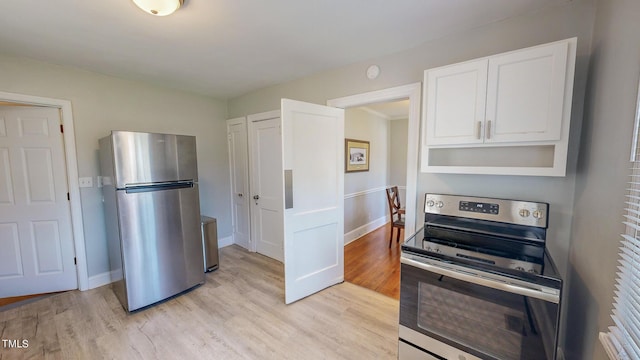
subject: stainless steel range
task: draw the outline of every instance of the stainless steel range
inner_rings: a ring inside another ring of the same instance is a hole
[[[425,194],[425,226],[402,245],[399,344],[399,359],[457,359],[461,360],[482,359],[557,359],[557,341],[560,313],[562,281],[545,247],[548,222],[548,204],[535,202],[436,194]]]

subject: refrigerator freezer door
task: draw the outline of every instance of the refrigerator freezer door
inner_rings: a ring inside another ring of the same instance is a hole
[[[130,311],[152,304],[204,282],[202,243],[200,231],[200,216],[197,184],[189,188],[136,192],[117,191],[117,200],[118,204],[124,278],[124,286],[126,290],[127,304],[123,304]]]
[[[175,135],[119,131],[113,131],[112,134],[115,187],[120,189],[132,184],[142,184],[188,180],[197,181],[196,141],[194,136]]]

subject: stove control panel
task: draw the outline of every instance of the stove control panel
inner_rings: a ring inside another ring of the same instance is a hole
[[[461,211],[474,212],[479,213],[492,214],[496,215],[499,214],[499,204],[491,203],[478,202],[468,201],[459,201],[459,210]]]
[[[439,194],[426,194],[425,197],[424,209],[425,213],[437,214],[476,219],[488,220],[514,224],[547,228],[548,222],[548,211],[549,205],[545,203],[526,201],[477,197]]]

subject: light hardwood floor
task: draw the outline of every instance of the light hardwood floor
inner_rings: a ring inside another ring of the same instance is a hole
[[[386,225],[377,229],[350,243],[345,246],[345,281],[367,288],[391,297],[395,299],[399,299],[400,289],[400,245],[395,240],[395,235],[391,248],[389,246],[390,224]]]
[[[290,305],[284,305],[283,268],[281,263],[255,253],[249,253],[233,245],[220,250],[220,269],[208,274],[204,285],[178,297],[133,314],[126,314],[108,286],[84,292],[75,291],[54,295],[25,305],[0,312],[0,338],[5,339],[27,339],[30,345],[25,349],[8,349],[0,347],[0,359],[246,359],[395,359],[397,355],[398,302],[391,298],[349,283],[342,283]]]

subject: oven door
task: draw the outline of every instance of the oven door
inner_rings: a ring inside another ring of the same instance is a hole
[[[473,359],[538,359],[547,360],[556,358],[556,342],[559,319],[560,289],[547,288],[539,285],[425,257],[403,253],[401,260],[400,341],[399,358],[414,358],[418,349],[425,354],[424,359],[438,358]]]

